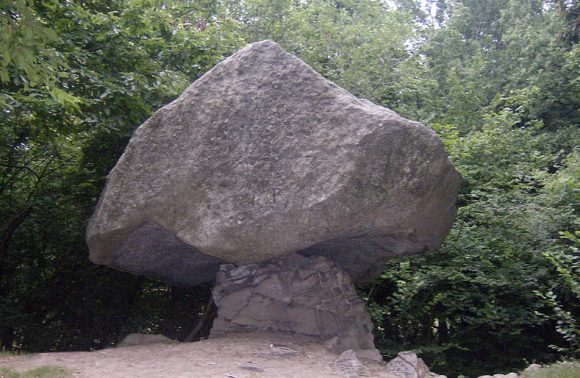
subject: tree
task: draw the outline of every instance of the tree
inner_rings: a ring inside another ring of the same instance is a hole
[[[1,9],[0,72],[2,111],[0,161],[0,224],[2,231],[0,246],[0,310],[2,347],[30,350],[83,349],[110,344],[124,333],[140,329],[172,328],[172,336],[185,336],[188,330],[174,323],[189,323],[206,304],[207,288],[188,292],[89,264],[84,238],[84,228],[108,173],[121,153],[132,131],[155,110],[181,93],[186,86],[241,43],[234,22],[212,19],[210,3],[142,1],[106,1],[63,2],[54,0],[38,2],[28,1],[4,2]],[[163,304],[160,309],[142,301],[144,297]],[[191,19],[200,21],[191,26]]]

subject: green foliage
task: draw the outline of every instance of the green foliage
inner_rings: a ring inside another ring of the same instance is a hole
[[[544,253],[544,255],[556,270],[561,279],[553,284],[547,292],[536,292],[539,298],[543,300],[551,311],[545,316],[556,321],[556,330],[566,342],[566,346],[550,345],[551,348],[570,356],[580,356],[580,326],[575,319],[580,311],[580,260],[578,259],[580,248],[580,231],[571,232],[566,231],[560,233],[562,239],[568,240],[570,244],[568,249],[553,249]]]
[[[17,353],[13,351],[7,350],[5,351],[0,351],[0,357],[8,356],[12,356],[17,355]]]
[[[576,45],[557,37],[564,26],[556,10],[547,5],[533,8],[528,1],[492,2],[484,13],[474,11],[477,3],[459,2],[448,7],[449,21],[434,28],[419,47],[421,58],[410,56],[401,75],[408,89],[396,107],[399,111],[427,122],[439,134],[463,180],[458,203],[458,218],[445,243],[436,253],[389,262],[381,279],[375,282],[369,306],[377,327],[376,337],[382,351],[389,357],[401,349],[412,349],[421,353],[431,368],[441,373],[479,375],[503,369],[511,370],[523,367],[527,361],[551,361],[562,355],[575,356],[578,352],[578,253],[573,232],[578,229],[579,179],[577,147],[580,143],[577,114],[578,104]]]
[[[207,290],[184,291],[89,264],[84,238],[84,228],[109,170],[121,153],[132,131],[156,109],[179,95],[188,84],[242,44],[232,20],[217,20],[200,2],[194,6],[184,3],[128,0],[111,2],[11,1],[2,3],[0,18],[2,29],[0,51],[1,58],[0,169],[0,347],[34,351],[84,349],[109,345],[125,334],[140,329],[165,332],[174,337],[183,336],[206,302]],[[200,21],[197,27],[188,23],[192,19]]]
[[[38,368],[37,368],[23,372],[18,372],[12,369],[0,368],[0,377],[4,378],[63,378],[72,377],[71,372],[61,367],[55,366],[43,366]]]
[[[0,377],[5,378],[19,378],[19,373],[11,369],[4,368],[0,368]]]
[[[546,264],[521,248],[496,235],[493,229],[483,233],[478,227],[461,222],[452,232],[444,248],[436,253],[388,263],[380,282],[381,290],[375,290],[374,301],[388,314],[379,325],[378,343],[387,355],[391,356],[401,349],[412,349],[421,354],[433,371],[442,371],[452,375],[465,374],[481,375],[500,368],[523,366],[522,357],[541,360],[549,359],[553,354],[544,344],[547,327],[542,317],[535,313],[545,306],[535,298],[534,288],[551,279]]]
[[[502,368],[509,370],[523,367],[528,360],[547,361],[555,359],[560,352],[571,356],[577,353],[578,327],[575,321],[579,311],[577,246],[568,245],[576,242],[574,234],[569,232],[561,233],[566,239],[559,238],[560,230],[578,228],[578,179],[577,152],[570,152],[564,160],[558,159],[565,144],[553,142],[560,139],[559,133],[546,133],[538,120],[524,121],[524,116],[506,107],[498,112],[489,112],[482,117],[482,125],[464,135],[457,127],[447,124],[432,124],[445,144],[456,167],[463,176],[457,220],[443,247],[434,254],[407,258],[389,263],[380,281],[376,284],[383,291],[374,291],[372,308],[379,328],[378,339],[385,353],[390,356],[403,346],[421,353],[433,370],[453,374],[482,375]],[[578,132],[570,134],[566,127],[562,132],[577,146],[580,141]]]
[[[542,368],[532,372],[523,373],[521,376],[524,378],[576,378],[580,376],[580,363],[577,361],[573,361],[571,362],[558,363],[543,367]]]
[[[29,1],[1,1],[0,6],[0,50],[2,59],[0,59],[0,83],[4,84],[21,85],[26,89],[45,86],[53,88],[57,76],[53,69],[65,62],[50,45],[58,39],[57,33],[42,21],[34,8],[29,6]],[[52,69],[45,70],[47,66]]]
[[[242,2],[230,2],[228,8],[239,21],[246,40],[250,42],[265,39],[272,39],[279,43],[288,51],[297,55],[326,77],[355,94],[380,103],[391,102],[396,96],[395,67],[408,56],[405,42],[412,37],[412,29],[409,18],[402,14],[388,10],[381,1],[343,1],[315,0],[303,2],[297,2],[285,0],[251,0]]]

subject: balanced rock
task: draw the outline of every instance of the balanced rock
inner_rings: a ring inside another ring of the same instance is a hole
[[[283,51],[275,42],[265,41],[249,45],[219,64],[195,82],[177,99],[161,109],[135,131],[123,155],[111,173],[86,233],[92,262],[160,279],[173,284],[191,286],[215,279],[220,263],[251,264],[297,252],[306,256],[319,255],[335,262],[357,282],[372,279],[382,269],[381,265],[387,257],[437,249],[451,227],[455,214],[455,201],[460,179],[447,157],[443,146],[435,133],[418,123],[407,120],[390,110],[357,98],[325,79],[296,57]]]

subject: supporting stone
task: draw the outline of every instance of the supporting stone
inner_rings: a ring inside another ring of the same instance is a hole
[[[380,355],[374,346],[371,319],[363,301],[359,298],[348,274],[331,261],[323,257],[305,257],[294,253],[285,257],[258,264],[236,266],[232,264],[221,264],[217,277],[217,282],[213,292],[213,297],[218,309],[218,316],[211,331],[213,335],[244,330],[261,330],[289,332],[319,337],[327,341],[326,345],[337,353],[352,349],[361,351],[367,357],[380,360]]]

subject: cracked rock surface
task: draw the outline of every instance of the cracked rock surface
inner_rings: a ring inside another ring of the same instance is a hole
[[[375,360],[381,360],[380,355],[374,346],[372,331],[373,325],[364,303],[358,296],[349,276],[334,263],[323,257],[306,257],[294,254],[281,259],[276,259],[260,264],[237,266],[226,264],[221,266],[213,293],[214,300],[219,310],[211,332],[213,336],[236,331],[279,331],[319,337],[323,340],[328,340],[326,346],[338,353],[351,349],[360,350],[364,356],[375,356]]]
[[[386,366],[389,373],[405,378],[426,378],[429,373],[429,369],[422,359],[418,358],[416,354],[410,351],[398,352],[398,356],[389,361]]]
[[[420,124],[403,118],[391,110],[357,98],[324,78],[298,58],[285,52],[274,42],[264,41],[249,45],[217,65],[194,83],[177,99],[159,110],[135,131],[123,155],[108,177],[107,183],[87,230],[87,241],[92,262],[163,280],[173,285],[192,286],[214,280],[221,263],[254,264],[296,252],[306,256],[323,256],[339,265],[357,283],[376,277],[388,257],[437,249],[449,230],[455,216],[455,202],[460,178],[448,159],[442,144],[434,132]]]

